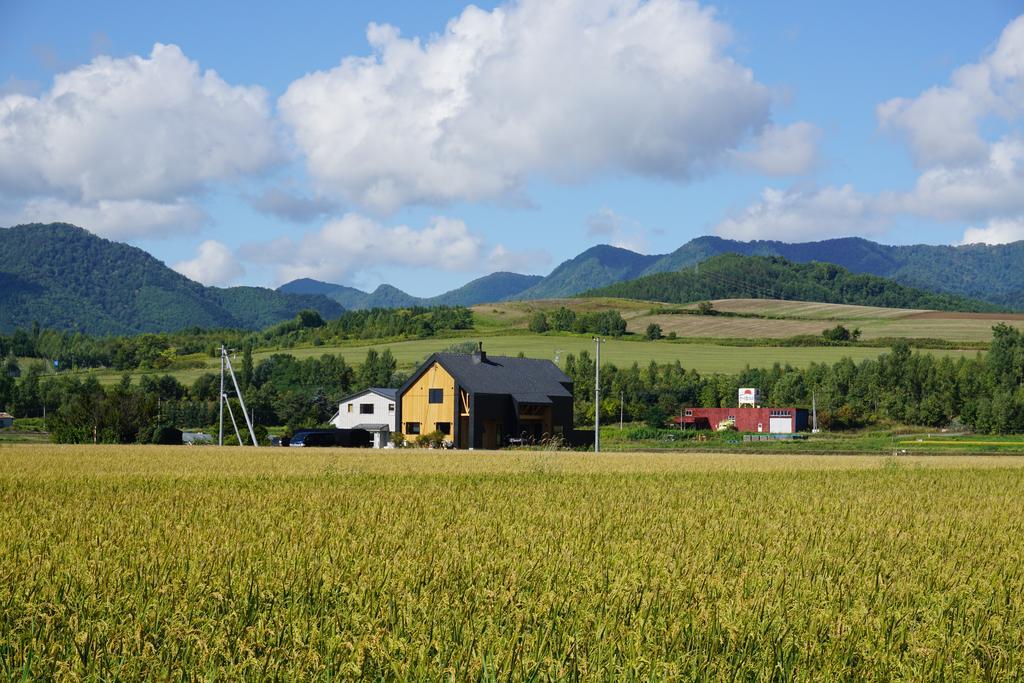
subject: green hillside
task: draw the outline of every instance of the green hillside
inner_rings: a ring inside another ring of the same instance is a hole
[[[0,289],[4,297],[0,312],[0,332],[29,327],[36,321],[44,328],[79,331],[95,334],[124,334],[175,330],[187,327],[258,329],[294,316],[300,309],[313,308],[326,317],[336,317],[344,310],[337,303],[319,295],[291,295],[257,287],[213,288],[191,281],[140,249],[98,237],[81,228],[66,224],[32,224],[0,229]]]
[[[635,278],[643,274],[660,257],[643,255],[624,249],[607,245],[598,245],[561,264],[540,282],[526,290],[509,298],[517,300],[547,299],[574,295],[592,289]]]
[[[697,267],[670,273],[657,273],[590,291],[586,296],[615,297],[674,303],[686,303],[703,300],[735,298],[778,299],[881,307],[965,311],[993,311],[999,308],[991,304],[954,295],[928,292],[904,286],[887,279],[872,275],[854,274],[837,265],[817,262],[802,264],[792,262],[780,257],[727,255],[710,258]]]
[[[707,236],[692,240],[670,254],[660,257],[649,266],[645,274],[675,271],[692,266],[712,256],[733,253],[749,256],[781,256],[791,261],[803,263],[814,261],[833,263],[853,272],[887,277],[907,286],[964,296],[1020,310],[1024,309],[1024,241],[998,245],[883,245],[861,238],[844,238],[793,244],[776,241],[743,242]]]

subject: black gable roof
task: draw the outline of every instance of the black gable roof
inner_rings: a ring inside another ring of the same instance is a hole
[[[473,393],[494,394],[510,394],[521,403],[550,403],[549,397],[573,397],[568,387],[573,381],[550,360],[487,355],[482,361],[472,355],[439,353],[431,357],[426,366],[436,360],[453,376],[461,387]]]

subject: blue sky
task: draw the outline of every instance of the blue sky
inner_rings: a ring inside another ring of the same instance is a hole
[[[303,275],[369,289],[385,281],[425,297],[498,269],[542,273],[593,244],[612,243],[648,253],[665,253],[700,235],[803,241],[856,234],[887,243],[1003,242],[1024,239],[1024,23],[1019,2],[691,3],[680,0],[563,0],[467,5],[453,2],[333,3],[1,3],[0,8],[0,225],[60,219],[141,247],[183,272],[208,284],[277,284]]]

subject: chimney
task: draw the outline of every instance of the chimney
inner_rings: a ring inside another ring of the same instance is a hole
[[[473,354],[473,360],[474,364],[479,364],[486,361],[486,354],[483,350],[482,345],[482,340],[478,344],[478,348]]]

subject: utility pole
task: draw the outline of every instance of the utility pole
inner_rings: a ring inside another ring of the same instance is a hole
[[[595,380],[595,453],[600,453],[600,358],[600,347],[602,341],[600,337],[593,337],[596,345]]]
[[[819,433],[818,426],[816,408],[816,393],[812,393],[812,433]]]
[[[224,407],[224,399],[225,395],[224,388],[224,347],[222,343],[221,349],[220,362],[220,388],[218,396],[219,396],[219,421],[218,444],[219,446],[223,446]]]
[[[624,390],[620,394],[620,432],[623,428],[624,404]]]

